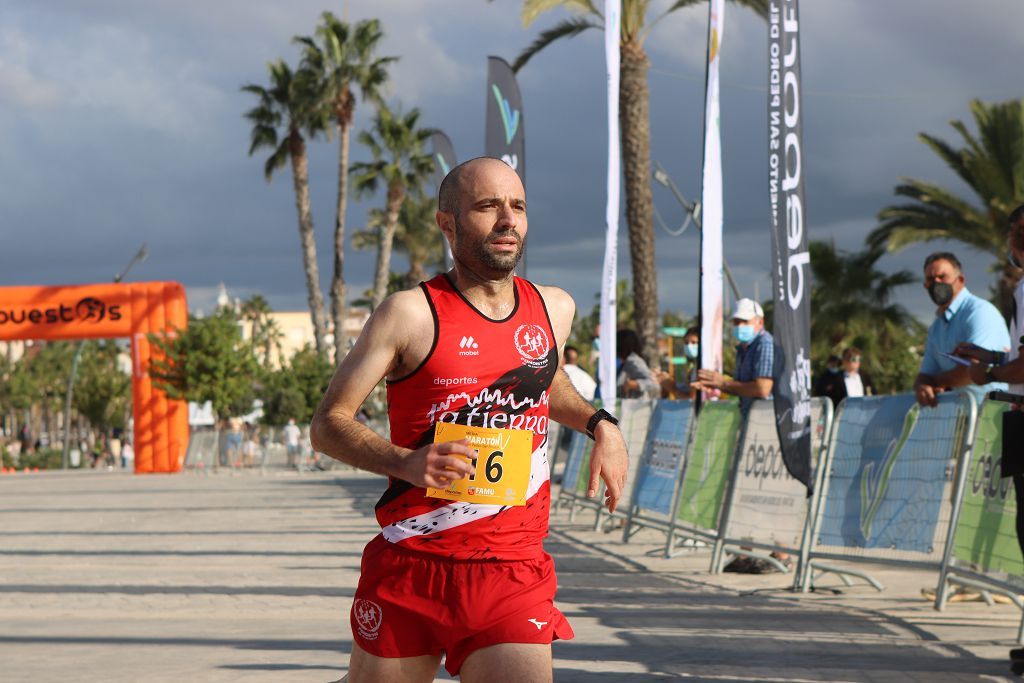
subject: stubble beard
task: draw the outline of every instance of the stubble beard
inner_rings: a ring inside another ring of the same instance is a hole
[[[500,233],[492,233],[486,238],[464,245],[469,252],[469,256],[489,270],[499,272],[506,275],[514,271],[522,257],[524,246],[524,241],[514,228]],[[515,253],[495,253],[487,249],[487,245],[492,241],[501,238],[505,238],[511,236],[516,240],[517,246]],[[463,243],[465,233],[456,213],[455,218],[455,230],[458,243]]]

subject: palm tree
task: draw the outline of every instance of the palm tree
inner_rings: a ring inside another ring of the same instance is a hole
[[[415,108],[403,115],[400,111],[393,112],[383,105],[378,108],[371,130],[360,132],[358,140],[370,149],[374,161],[352,164],[356,192],[360,195],[372,194],[382,182],[387,191],[384,212],[384,220],[380,233],[380,245],[376,264],[372,305],[375,309],[386,296],[392,248],[401,206],[408,192],[419,193],[421,186],[433,170],[433,157],[423,149],[433,130],[416,127],[421,113]]]
[[[334,325],[335,360],[339,362],[347,350],[344,328],[346,302],[345,283],[343,274],[350,138],[356,104],[354,88],[358,88],[363,99],[379,103],[381,90],[388,78],[387,67],[396,57],[375,58],[374,53],[383,35],[378,19],[359,21],[354,27],[338,18],[329,11],[324,11],[315,32],[316,37],[297,37],[293,39],[304,46],[303,67],[313,71],[321,81],[324,103],[334,120],[339,139],[339,153],[337,207],[334,237],[334,267],[331,288],[331,313]]]
[[[269,183],[274,173],[290,161],[292,172],[309,305],[317,352],[325,353],[326,323],[320,286],[309,189],[308,164],[305,137],[314,138],[327,130],[327,118],[324,110],[319,104],[319,83],[314,73],[301,69],[294,72],[282,59],[268,64],[270,88],[254,84],[244,85],[241,90],[257,95],[259,103],[244,116],[252,122],[250,156],[261,148],[274,150],[264,163],[264,176]]]
[[[940,139],[922,132],[917,137],[938,155],[976,195],[977,206],[938,184],[906,177],[894,190],[896,195],[908,198],[912,203],[888,206],[878,213],[881,223],[868,237],[869,244],[886,247],[891,252],[911,244],[939,239],[960,241],[993,256],[995,260],[989,271],[1001,273],[992,293],[998,305],[1007,317],[1012,309],[1012,291],[1022,272],[1011,266],[1006,259],[1006,235],[1009,213],[1024,202],[1024,118],[1020,99],[991,105],[974,99],[969,105],[979,134],[975,137],[959,119],[950,123],[967,145],[959,149]]]
[[[648,11],[654,3],[650,0],[622,0],[621,12],[620,65],[620,116],[622,149],[626,196],[626,214],[628,227],[633,284],[636,306],[634,318],[637,330],[645,344],[644,354],[651,363],[656,362],[656,348],[654,342],[657,334],[658,306],[654,232],[652,217],[649,96],[647,77],[650,64],[644,48],[644,43],[651,30],[666,16],[674,11],[699,4],[702,0],[676,0],[662,13],[648,22]],[[592,0],[523,0],[522,20],[527,26],[543,13],[560,6],[576,11],[579,15],[565,20],[546,30],[516,58],[512,68],[517,72],[536,54],[559,39],[575,36],[588,29],[603,27],[603,17]],[[768,0],[731,0],[737,4],[751,8],[765,18],[768,12]]]
[[[403,288],[412,288],[428,277],[426,268],[430,267],[437,271],[444,267],[444,249],[443,236],[435,221],[436,202],[432,197],[407,195],[400,209],[397,227],[394,236],[393,249],[406,255],[410,267],[404,277]],[[386,213],[378,208],[369,212],[368,227],[353,234],[353,245],[358,249],[379,248],[382,229],[386,222]]]
[[[255,294],[242,303],[240,314],[242,319],[250,322],[251,328],[250,339],[254,352],[259,351],[262,355],[262,363],[265,368],[270,366],[273,350],[277,348],[279,359],[281,352],[281,345],[280,338],[282,334],[276,321],[270,317],[272,309],[266,299],[261,294]]]
[[[911,347],[923,340],[924,328],[905,307],[892,301],[897,288],[918,281],[916,274],[906,270],[887,275],[875,266],[885,251],[877,245],[855,253],[840,252],[831,242],[814,241],[809,244],[813,282],[811,304],[813,312],[811,329],[812,355],[823,367],[827,356],[839,353],[847,346],[857,346],[865,352],[865,368],[874,375],[881,390],[906,390],[912,382],[919,366],[919,357],[912,352]]]

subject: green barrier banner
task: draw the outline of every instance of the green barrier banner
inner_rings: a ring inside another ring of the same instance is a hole
[[[701,529],[710,530],[716,529],[732,461],[736,447],[741,420],[738,404],[734,402],[709,402],[704,405],[697,420],[696,431],[687,458],[685,477],[677,506],[677,519]]]
[[[1024,565],[1015,530],[1016,502],[1011,478],[1000,478],[1002,427],[1002,415],[1008,406],[1003,403],[984,401],[979,416],[974,447],[959,518],[955,532],[953,554],[959,565],[971,565],[977,570],[1001,574],[1020,576],[1024,575]]]

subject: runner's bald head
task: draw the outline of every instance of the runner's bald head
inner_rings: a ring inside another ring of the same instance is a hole
[[[465,177],[495,164],[499,164],[504,168],[510,168],[505,162],[494,157],[483,156],[466,161],[453,168],[445,177],[440,186],[438,194],[438,210],[444,212],[458,215],[459,211],[458,199],[464,185],[463,181]]]

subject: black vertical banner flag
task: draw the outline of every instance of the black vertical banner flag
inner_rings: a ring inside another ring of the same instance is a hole
[[[432,180],[435,190],[440,187],[442,180],[457,163],[453,145],[449,137],[444,133],[440,131],[435,131],[431,137],[431,143],[432,155],[434,163],[434,172],[432,175]]]
[[[487,156],[499,158],[503,160],[516,170],[525,185],[525,151],[522,97],[513,71],[506,61],[498,57],[489,56],[488,63],[485,152]]]
[[[526,182],[525,169],[525,145],[522,97],[513,70],[507,62],[499,57],[489,56],[488,61],[485,149],[486,156],[502,159],[517,172],[525,187]],[[523,258],[516,270],[518,275],[527,277],[527,258],[524,250]]]
[[[449,137],[441,131],[435,131],[431,137],[431,146],[434,165],[434,171],[432,175],[432,180],[436,192],[439,189],[444,178],[457,163],[453,145]],[[453,259],[447,240],[442,237],[444,244],[444,259],[446,269],[450,269],[453,264]]]
[[[810,490],[813,486],[811,470],[810,345],[810,301],[811,293],[802,172],[802,121],[800,78],[798,0],[769,0],[769,81],[768,86],[769,148],[769,195],[771,207],[772,277],[774,296],[774,312],[775,362],[773,392],[777,429],[785,464],[790,473]]]

